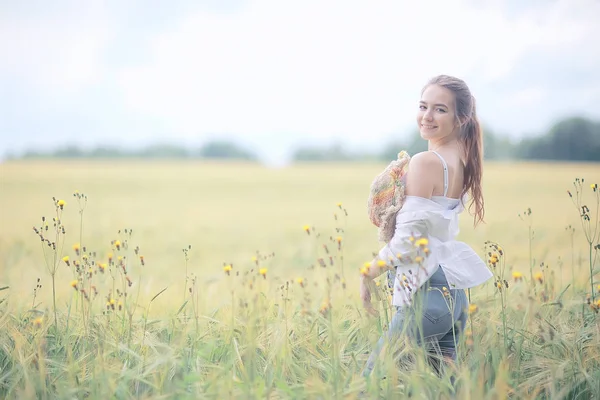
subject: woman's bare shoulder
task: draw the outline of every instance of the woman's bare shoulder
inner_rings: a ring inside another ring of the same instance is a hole
[[[423,151],[412,156],[409,165],[409,170],[414,174],[424,174],[434,176],[437,172],[437,170],[441,170],[441,165],[438,156],[432,152],[428,151]]]
[[[407,195],[431,198],[437,178],[441,169],[439,158],[434,153],[427,151],[423,151],[412,156],[408,167],[409,173],[407,174],[406,193]]]

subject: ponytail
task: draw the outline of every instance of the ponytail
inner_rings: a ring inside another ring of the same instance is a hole
[[[465,158],[464,185],[463,194],[470,192],[472,200],[469,209],[474,217],[474,227],[479,222],[483,222],[484,218],[484,203],[482,191],[483,155],[483,141],[481,125],[477,117],[475,100],[472,96],[472,105],[471,114],[463,127],[463,131],[461,136],[465,154]],[[475,213],[471,212],[474,205]]]

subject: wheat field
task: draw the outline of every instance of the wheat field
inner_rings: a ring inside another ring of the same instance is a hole
[[[4,398],[345,398],[570,398],[600,398],[600,316],[596,305],[598,278],[598,192],[589,185],[600,182],[599,164],[487,163],[484,170],[485,223],[474,228],[470,214],[462,214],[460,237],[486,259],[501,246],[502,250],[490,267],[502,284],[500,290],[492,280],[470,291],[472,310],[468,331],[462,340],[459,362],[438,379],[424,363],[421,352],[405,341],[383,355],[372,379],[366,380],[359,375],[371,347],[385,329],[390,317],[389,300],[381,285],[378,319],[364,314],[358,296],[359,269],[379,248],[376,229],[365,215],[369,184],[384,164],[309,164],[273,169],[251,164],[186,161],[17,161],[0,164],[0,396]],[[575,204],[579,193],[591,219],[587,222]],[[414,355],[409,363],[399,362],[397,355]],[[457,377],[457,387],[450,386],[449,375]],[[573,185],[576,178],[584,178],[581,186]],[[589,244],[586,231],[596,234]]]

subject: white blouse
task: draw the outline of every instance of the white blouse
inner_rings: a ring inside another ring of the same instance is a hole
[[[394,306],[410,305],[412,294],[426,282],[440,265],[443,270],[451,289],[467,289],[481,284],[493,276],[484,262],[470,246],[463,242],[455,240],[459,232],[459,215],[464,209],[466,197],[462,201],[442,196],[434,196],[430,199],[416,196],[406,196],[403,206],[397,214],[394,237],[379,252],[376,261],[383,260],[389,265],[397,266],[392,301]]]

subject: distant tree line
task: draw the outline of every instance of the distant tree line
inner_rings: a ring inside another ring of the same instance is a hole
[[[572,117],[558,122],[547,132],[539,136],[513,141],[497,134],[487,127],[483,125],[485,158],[491,160],[549,160],[572,161],[600,161],[600,123],[581,117]],[[45,158],[133,158],[156,159],[160,158],[195,159],[222,159],[241,160],[258,162],[260,157],[253,152],[233,142],[227,141],[211,141],[196,149],[169,144],[159,144],[135,150],[125,150],[114,147],[100,147],[90,150],[85,150],[75,146],[69,146],[49,152],[28,151],[20,157],[24,159]],[[402,149],[408,151],[411,155],[427,149],[427,142],[420,137],[418,131],[414,131],[405,141],[391,141],[375,153],[349,152],[339,142],[326,147],[308,146],[296,148],[291,157],[293,162],[354,161],[388,161],[396,158],[398,152]]]
[[[86,150],[76,146],[71,145],[49,152],[27,151],[19,158],[26,159],[53,158],[73,159],[80,158],[100,158],[107,159],[132,158],[155,159],[183,159],[187,158],[194,159],[233,159],[251,161],[258,161],[257,155],[250,151],[232,142],[224,141],[211,141],[196,149],[191,149],[187,147],[170,144],[156,144],[138,149],[134,150],[127,150],[115,147],[98,147],[90,150]]]
[[[484,157],[489,160],[546,160],[569,161],[593,161],[600,162],[600,122],[593,121],[582,117],[572,117],[558,122],[545,134],[529,138],[513,141],[506,137],[498,135],[489,127],[483,126],[484,146]],[[405,141],[392,141],[384,146],[379,153],[373,155],[344,151],[341,145],[337,143],[327,148],[307,147],[296,149],[293,155],[294,161],[329,161],[374,160],[388,161],[396,158],[398,153],[402,148],[412,155],[427,150],[427,142],[421,138],[418,131],[414,131]]]

